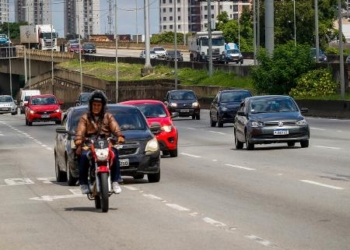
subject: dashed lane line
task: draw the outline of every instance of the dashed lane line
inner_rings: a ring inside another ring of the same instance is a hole
[[[343,190],[344,188],[339,187],[331,185],[324,184],[322,183],[316,182],[309,180],[299,180],[305,183],[307,183],[315,185],[329,188],[339,190]]]
[[[180,153],[183,155],[196,158],[201,158],[201,156],[191,154],[185,153]]]
[[[224,164],[227,166],[240,169],[251,171],[255,171],[257,169],[242,166],[229,164]]]

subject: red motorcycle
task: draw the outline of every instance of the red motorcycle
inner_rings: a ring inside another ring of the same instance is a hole
[[[113,193],[111,182],[110,167],[115,155],[112,149],[112,138],[99,138],[95,140],[91,139],[87,139],[88,143],[87,145],[90,147],[90,152],[88,156],[90,160],[88,176],[88,182],[91,192],[87,196],[89,200],[95,200],[95,209],[102,209],[102,212],[108,212],[109,208],[109,198]]]

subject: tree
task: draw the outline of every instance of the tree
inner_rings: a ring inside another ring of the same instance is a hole
[[[9,23],[5,22],[0,24],[0,33],[8,35],[9,33],[10,35],[10,39],[19,39],[20,37],[20,26],[23,25],[28,25],[28,23],[27,22]]]

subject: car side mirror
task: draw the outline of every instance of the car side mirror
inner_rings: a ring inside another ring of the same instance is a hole
[[[160,133],[161,131],[161,126],[159,122],[153,122],[150,127],[151,132],[155,135]]]

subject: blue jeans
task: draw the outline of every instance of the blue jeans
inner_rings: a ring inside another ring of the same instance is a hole
[[[79,163],[79,181],[80,185],[87,185],[88,183],[88,173],[89,163],[88,154],[91,150],[86,150],[82,149],[82,150]],[[112,148],[113,151],[115,155],[113,162],[113,164],[110,169],[111,177],[112,182],[120,182],[122,181],[120,169],[119,158],[118,150],[114,148]],[[91,162],[92,160],[93,167],[94,165],[94,161],[92,158]]]

